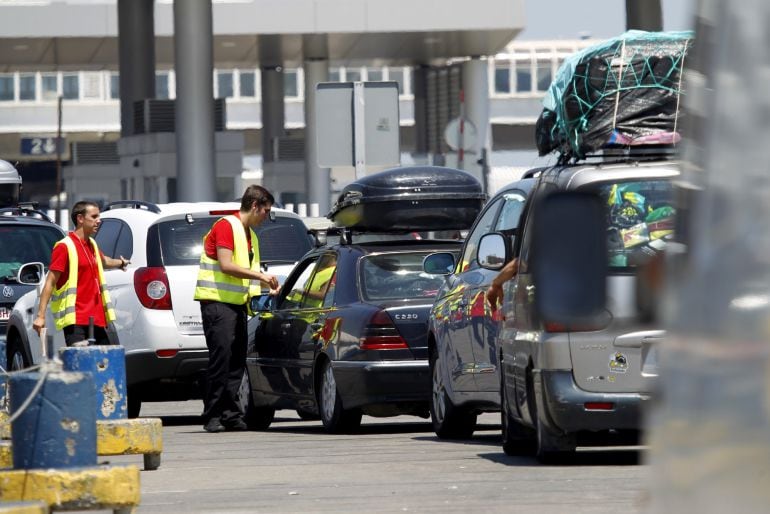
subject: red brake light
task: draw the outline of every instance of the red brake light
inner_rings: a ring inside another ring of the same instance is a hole
[[[380,310],[374,314],[365,328],[362,336],[359,341],[361,350],[378,350],[401,349],[408,349],[407,343],[399,333],[394,323],[386,311]]]
[[[600,410],[609,411],[614,409],[614,404],[610,402],[586,402],[583,407],[587,410]]]
[[[239,210],[211,210],[213,211],[209,211],[209,214],[213,216],[223,216],[235,214]]]
[[[134,285],[135,291],[140,302],[145,308],[159,310],[170,310],[172,307],[169,284],[165,269],[162,267],[141,267],[136,270],[134,274]]]
[[[166,349],[162,350],[156,350],[156,353],[157,357],[162,358],[171,358],[176,356],[178,352],[178,350],[174,349]]]

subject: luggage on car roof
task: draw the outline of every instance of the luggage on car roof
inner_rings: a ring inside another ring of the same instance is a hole
[[[420,231],[425,230],[457,230],[469,228],[482,208],[486,197],[478,180],[468,173],[457,169],[431,166],[415,166],[390,169],[355,180],[343,189],[328,216],[337,226],[350,228],[357,231],[378,232]]]

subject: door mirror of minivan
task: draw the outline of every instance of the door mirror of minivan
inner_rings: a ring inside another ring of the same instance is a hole
[[[509,259],[508,246],[505,236],[499,233],[492,233],[484,235],[480,240],[477,259],[480,267],[491,270],[500,270]]]
[[[423,269],[425,273],[436,275],[448,275],[453,272],[455,265],[454,255],[449,252],[440,252],[427,255],[423,261]]]
[[[532,245],[529,263],[536,291],[536,307],[544,322],[562,325],[568,329],[573,326],[590,326],[606,314],[607,240],[606,210],[598,195],[576,192],[561,192],[550,194],[539,201],[535,206],[532,228]]]
[[[26,263],[19,268],[16,279],[18,283],[26,285],[38,285],[43,282],[45,274],[45,268],[43,263],[39,262],[34,262],[30,263]]]

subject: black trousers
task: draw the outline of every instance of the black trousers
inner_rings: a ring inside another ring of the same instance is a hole
[[[72,346],[74,343],[88,339],[89,325],[70,325],[63,328],[66,346]],[[98,326],[94,326],[94,334],[95,344],[100,345],[108,345],[112,344],[105,328]]]
[[[219,418],[225,423],[242,417],[243,413],[238,401],[238,393],[245,370],[245,364],[247,344],[247,311],[245,305],[235,305],[213,301],[201,301],[202,324],[209,353],[203,417],[205,423],[214,418]]]

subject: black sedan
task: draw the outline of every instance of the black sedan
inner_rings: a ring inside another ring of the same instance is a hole
[[[432,241],[411,239],[365,242],[325,246],[308,253],[297,265],[282,287],[281,293],[267,302],[265,297],[255,298],[262,306],[250,321],[247,367],[241,394],[247,420],[253,429],[268,428],[277,409],[296,409],[302,416],[319,416],[328,432],[352,431],[360,425],[362,414],[381,417],[409,414],[427,417],[431,391],[427,342],[427,323],[434,297],[445,280],[443,276],[423,272],[424,257],[435,251],[459,252],[459,241]]]

